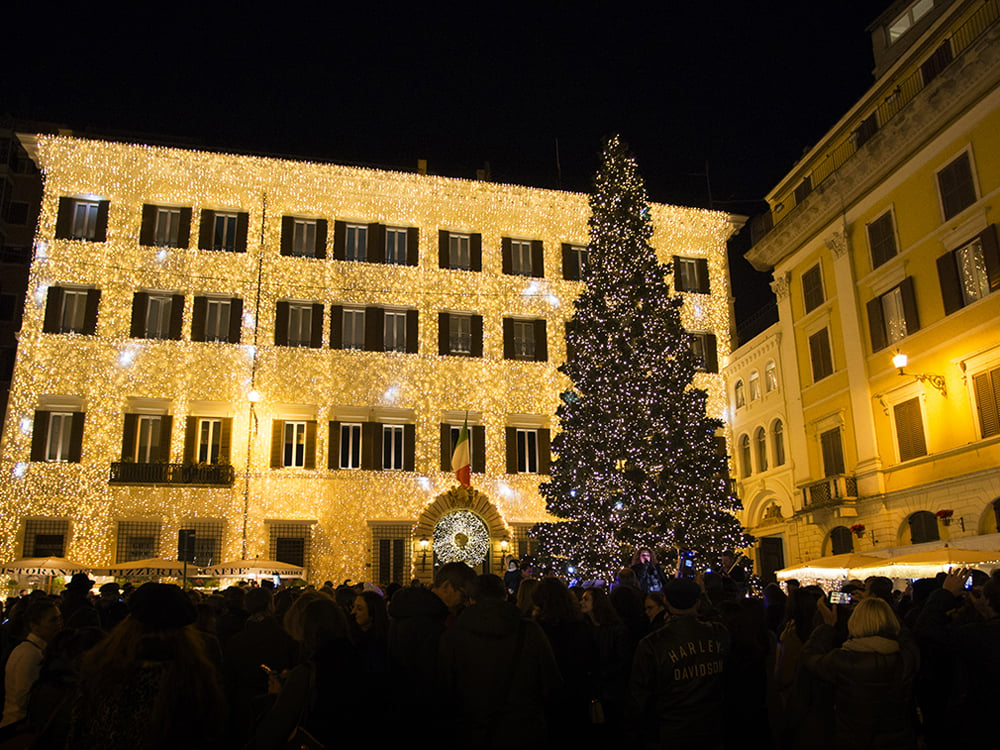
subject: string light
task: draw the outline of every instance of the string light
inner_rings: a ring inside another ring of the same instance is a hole
[[[67,556],[89,565],[109,563],[118,519],[161,519],[160,551],[167,557],[189,518],[226,520],[221,557],[239,558],[245,485],[249,487],[248,555],[269,557],[266,519],[317,519],[310,547],[311,578],[366,578],[371,521],[413,519],[455,480],[439,469],[442,411],[476,409],[486,434],[486,473],[473,479],[508,522],[529,523],[550,519],[538,489],[542,476],[505,474],[505,429],[511,414],[536,415],[557,428],[553,414],[570,381],[556,369],[565,356],[562,331],[583,284],[561,279],[561,242],[585,243],[589,211],[587,195],[425,175],[40,135],[34,144],[46,184],[7,415],[0,475],[0,544],[6,557],[14,557],[25,517],[72,518]],[[210,402],[232,417],[231,459],[238,476],[232,487],[131,486],[108,483],[110,463],[120,460],[122,428],[129,398],[168,399],[173,422],[169,461],[183,461],[185,420]],[[419,354],[329,350],[327,329],[322,350],[273,346],[276,302],[290,297],[330,305],[391,305],[419,310]],[[280,256],[281,216],[290,214],[420,227],[418,267]],[[698,321],[686,305],[680,312],[686,325],[716,333],[720,351],[729,351],[729,312],[725,244],[733,229],[727,214],[653,204],[653,244],[664,262],[674,253],[708,260],[714,294],[697,296],[705,315]],[[391,394],[394,407],[409,409],[415,426],[415,472],[326,470],[327,424],[338,407],[373,407]],[[80,463],[30,464],[31,435],[19,428],[49,394],[81,397],[86,417]],[[317,423],[317,469],[270,469],[271,419],[281,419],[283,405],[308,405]],[[101,289],[96,336],[42,334],[46,292],[51,285],[76,285]],[[132,295],[138,290],[162,290],[185,295],[182,341],[131,340]],[[242,346],[190,341],[193,296],[203,294],[230,295],[244,300]],[[105,243],[54,238],[59,197],[85,195],[111,201]],[[192,206],[191,247],[163,249],[138,245],[143,204]],[[202,208],[229,208],[249,212],[250,240],[245,254],[196,250]],[[438,356],[437,312],[457,308],[483,315],[483,358]],[[510,316],[545,318],[548,324],[549,362],[504,361],[501,318]],[[500,247],[504,235],[543,240],[545,278],[527,295],[524,278],[503,274]],[[482,273],[437,268],[439,229],[482,233]],[[726,396],[720,375],[700,374],[696,383],[709,391],[709,411],[721,415]],[[245,398],[251,383],[264,397],[254,409],[261,428],[254,431]]]

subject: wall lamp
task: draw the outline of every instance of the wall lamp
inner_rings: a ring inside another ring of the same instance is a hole
[[[899,371],[899,375],[913,377],[920,382],[929,384],[940,392],[943,396],[947,396],[945,377],[934,374],[918,374],[905,372],[904,370],[908,363],[908,355],[901,353],[898,349],[892,359],[892,363]]]

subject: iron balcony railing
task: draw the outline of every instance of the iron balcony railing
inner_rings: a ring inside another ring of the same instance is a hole
[[[111,462],[110,483],[153,484],[193,484],[231,486],[236,476],[233,466],[226,464],[204,465],[173,463],[153,463]]]
[[[803,489],[806,508],[840,503],[857,499],[857,481],[853,475],[837,475],[827,477],[820,481],[808,485]]]

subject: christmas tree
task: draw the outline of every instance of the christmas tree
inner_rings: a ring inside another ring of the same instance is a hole
[[[646,192],[635,161],[619,137],[608,140],[590,199],[589,242],[583,289],[567,330],[568,361],[560,368],[573,382],[557,411],[562,431],[554,438],[550,481],[540,485],[550,513],[567,521],[536,526],[542,557],[575,566],[578,576],[607,578],[630,561],[635,548],[694,550],[703,563],[724,550],[744,547],[749,541],[732,512],[740,508],[739,500],[731,493],[726,459],[715,438],[722,421],[706,417],[706,392],[691,385],[700,362],[691,348],[691,336],[682,328],[680,312],[684,300],[670,290],[671,269],[658,261],[650,243],[653,231]]]

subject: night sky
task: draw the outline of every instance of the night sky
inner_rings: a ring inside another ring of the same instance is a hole
[[[411,170],[419,157],[428,160],[430,173],[471,178],[488,163],[493,181],[587,191],[605,136],[619,131],[634,150],[654,201],[754,215],[764,210],[763,196],[872,84],[872,57],[866,28],[891,2],[887,0],[748,2],[536,2],[451,6],[427,3],[205,3],[191,8],[165,4],[43,6],[21,2],[4,11],[5,70],[0,77],[0,112],[20,118],[57,122],[78,131],[135,140],[143,133],[180,145]],[[768,302],[767,276],[753,273],[739,255],[750,243],[743,235],[734,241],[732,262],[738,318],[743,319]]]

